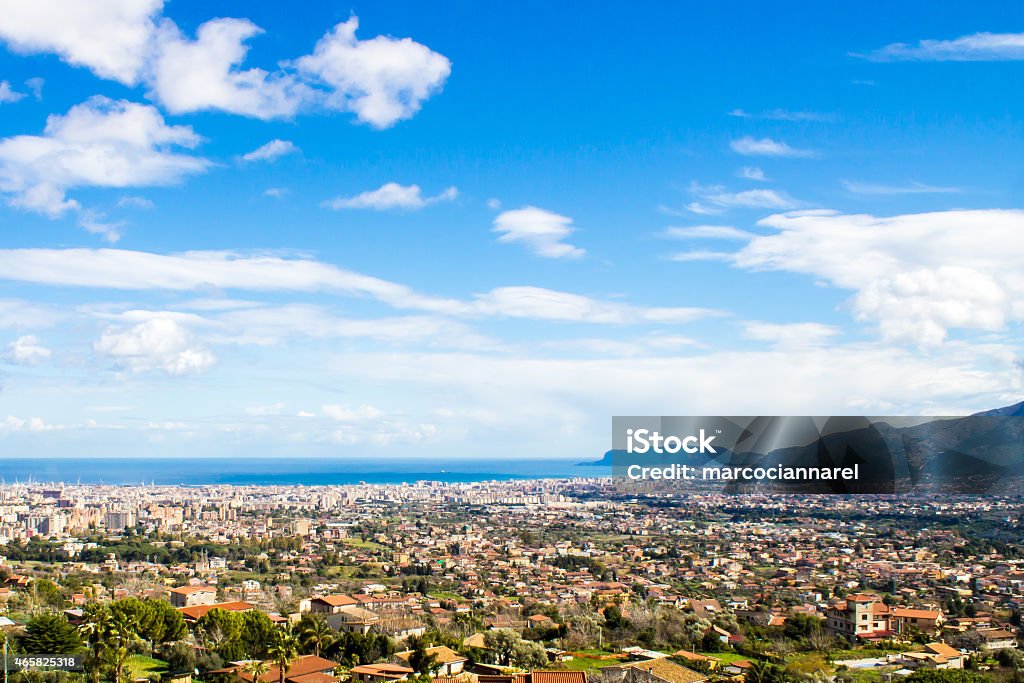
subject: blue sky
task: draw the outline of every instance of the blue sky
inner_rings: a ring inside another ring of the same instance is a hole
[[[1022,203],[1024,10],[1018,3],[835,6],[653,3],[642,5],[525,3],[496,7],[470,3],[304,3],[298,8],[269,3],[50,0],[31,4],[0,2],[0,448],[4,455],[328,455],[378,457],[582,457],[605,451],[610,417],[616,414],[935,414],[963,412],[1020,401],[1024,239]]]

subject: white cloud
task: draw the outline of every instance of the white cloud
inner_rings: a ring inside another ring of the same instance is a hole
[[[798,122],[819,122],[830,121],[834,119],[833,115],[825,113],[806,111],[793,111],[778,108],[757,113],[752,113],[738,108],[729,112],[730,116],[741,118]]]
[[[256,161],[272,161],[282,156],[300,152],[299,148],[292,142],[278,139],[274,139],[256,149],[245,154],[241,158],[245,161],[249,162]]]
[[[25,95],[12,89],[9,82],[4,80],[0,82],[0,104],[17,102],[22,99]]]
[[[665,237],[676,239],[712,239],[735,240],[747,240],[754,236],[752,233],[729,226],[704,225],[684,227],[669,227],[663,233]]]
[[[741,155],[750,156],[793,157],[801,157],[805,158],[817,156],[817,152],[811,150],[794,148],[781,141],[776,141],[770,138],[764,138],[756,139],[750,136],[745,136],[731,142],[730,146],[732,150]]]
[[[438,202],[452,201],[458,197],[458,191],[456,187],[449,187],[437,195],[430,197],[423,197],[421,188],[417,185],[403,186],[393,182],[389,182],[376,190],[366,191],[352,197],[337,197],[323,202],[322,207],[338,210],[343,209],[368,209],[380,211],[397,209],[410,211],[417,210]]]
[[[915,45],[903,43],[892,43],[870,53],[852,55],[875,61],[1007,61],[1024,59],[1024,33],[998,33],[980,32],[949,40],[922,40]]]
[[[298,59],[296,65],[300,72],[328,88],[325,103],[329,108],[354,112],[359,120],[378,128],[386,128],[417,113],[424,100],[442,87],[451,72],[451,63],[446,57],[409,38],[397,39],[382,35],[368,40],[360,40],[355,36],[359,23],[355,16],[339,24],[318,42],[312,54]]]
[[[498,288],[476,297],[475,308],[481,314],[542,320],[616,324],[669,323],[685,323],[720,314],[710,309],[693,307],[638,307],[620,303],[600,301],[589,297],[537,287],[520,286]]]
[[[520,209],[504,211],[494,219],[493,231],[500,233],[498,241],[503,243],[522,242],[536,255],[547,258],[579,258],[585,255],[585,250],[562,241],[575,231],[571,218],[531,206]]]
[[[719,215],[725,212],[725,209],[718,207],[711,207],[696,201],[687,204],[685,208],[692,213],[699,215]]]
[[[42,136],[22,135],[0,139],[0,191],[8,195],[10,205],[55,217],[80,207],[77,201],[66,197],[66,191],[79,187],[132,187],[173,184],[188,175],[204,171],[209,165],[205,159],[173,151],[173,147],[194,147],[200,140],[189,126],[169,126],[154,107],[95,97],[71,108],[66,115],[49,116]]]
[[[373,420],[382,416],[383,412],[371,405],[362,405],[355,408],[342,405],[330,405],[322,405],[322,411],[325,416],[338,421],[349,422],[359,422],[369,420]]]
[[[355,16],[335,26],[318,41],[312,53],[291,61],[281,61],[271,70],[244,67],[249,41],[264,30],[245,18],[215,18],[198,26],[194,40],[162,14],[162,0],[41,0],[28,5],[10,0],[0,0],[0,39],[20,53],[55,53],[69,63],[86,67],[99,76],[131,85],[144,81],[151,96],[172,113],[217,110],[261,119],[290,118],[303,110],[324,109],[353,112],[359,121],[384,129],[416,114],[425,100],[444,86],[452,68],[448,58],[409,38],[375,37],[364,41],[355,37],[359,22]]]
[[[281,402],[277,402],[273,404],[250,407],[245,409],[246,414],[254,416],[272,416],[281,415],[285,408],[285,404]]]
[[[766,189],[757,189],[737,192],[718,191],[705,196],[704,200],[718,205],[722,207],[784,209],[796,207],[800,204],[794,199],[784,192]]]
[[[600,416],[638,412],[642,414],[767,414],[948,414],[965,409],[965,397],[971,397],[971,407],[989,407],[1022,389],[1017,355],[1004,346],[950,344],[927,355],[883,345],[859,344],[785,347],[777,344],[772,349],[753,351],[715,350],[709,353],[630,358],[537,358],[526,355],[498,356],[469,353],[360,353],[339,355],[330,368],[334,376],[356,383],[362,381],[435,397],[450,409],[483,408],[501,415],[501,428],[518,435],[508,452],[529,447],[523,427],[543,445],[569,423],[578,425],[580,434],[600,432]],[[564,440],[563,448],[572,453],[585,446],[602,453],[600,438],[576,438]],[[490,429],[488,439],[496,444],[503,442]],[[680,391],[680,387],[700,387],[699,391]]]
[[[698,315],[715,315],[714,310],[680,307],[644,307],[604,301],[580,295],[535,287],[502,287],[477,295],[471,300],[436,297],[419,293],[406,286],[310,259],[289,259],[268,255],[243,256],[229,252],[200,251],[171,255],[116,249],[0,249],[0,279],[41,284],[110,289],[185,291],[208,288],[265,291],[323,291],[352,296],[367,296],[399,309],[415,309],[459,317],[498,316],[586,322],[621,322],[638,321],[672,323],[692,320]]]
[[[485,338],[465,324],[444,317],[423,315],[393,316],[382,316],[374,318],[355,318],[339,316],[326,307],[306,304],[287,304],[278,306],[260,306],[231,310],[203,321],[213,329],[207,336],[212,342],[222,344],[240,344],[273,345],[286,343],[297,337],[316,339],[371,339],[391,344],[413,343],[454,348],[474,346],[480,348],[494,345],[493,341]]]
[[[137,196],[122,196],[117,203],[117,208],[151,209],[155,207],[155,203],[145,197]]]
[[[80,227],[93,234],[99,235],[106,241],[112,243],[118,242],[122,236],[121,229],[126,224],[122,221],[107,222],[105,214],[88,209],[81,209],[78,216],[78,223]]]
[[[54,309],[31,302],[15,299],[0,299],[0,329],[28,329],[51,326],[57,323],[61,316]]]
[[[842,185],[850,192],[855,194],[878,195],[932,194],[939,194],[958,193],[962,192],[962,188],[937,186],[920,183],[915,181],[905,185],[889,185],[843,180]]]
[[[201,372],[211,367],[217,361],[212,353],[195,342],[190,331],[176,320],[168,318],[153,318],[126,329],[108,328],[94,345],[94,351],[111,359],[120,366],[133,372],[161,371],[173,377]]]
[[[33,96],[37,100],[41,100],[43,87],[45,83],[44,79],[40,77],[35,77],[25,80],[25,86],[29,88]]]
[[[286,188],[278,187],[272,187],[267,189],[263,192],[264,196],[271,197],[277,199],[281,198],[286,195],[290,191]]]
[[[0,421],[0,434],[24,431],[36,432],[49,431],[63,428],[57,425],[53,425],[48,423],[40,417],[33,417],[26,419],[19,418],[11,415],[8,415]]]
[[[9,344],[1,357],[11,364],[32,366],[49,358],[52,354],[51,350],[41,345],[36,337],[32,335],[27,335],[18,338]]]
[[[834,326],[811,322],[805,323],[772,323],[760,321],[752,321],[745,324],[744,329],[744,336],[753,340],[770,342],[780,347],[795,347],[820,346],[839,334],[839,329]]]
[[[766,181],[767,179],[762,169],[755,167],[751,167],[743,167],[740,172],[740,177],[751,180],[760,181]]]
[[[3,0],[0,4],[0,37],[15,51],[28,54],[55,53],[70,64],[87,67],[99,76],[130,85],[136,83],[145,66],[155,25],[154,20],[162,8],[162,0],[92,0],[86,3],[75,0],[39,0],[28,3],[15,0]]]
[[[292,74],[284,72],[271,73],[259,68],[241,70],[237,68],[245,59],[248,49],[245,43],[249,38],[262,33],[262,29],[246,19],[220,18],[206,22],[198,28],[195,41],[188,39],[172,21],[162,21],[157,37],[152,67],[153,75],[151,86],[153,94],[172,114],[208,110],[219,110],[266,120],[276,118],[293,117],[312,91]]]
[[[828,211],[805,211],[771,216],[758,222],[762,226],[776,229],[777,233],[755,237],[731,257],[737,267],[754,270],[780,270],[808,274],[854,293],[850,306],[857,319],[877,322],[884,337],[894,341],[910,341],[923,345],[937,345],[945,339],[949,329],[957,328],[995,332],[1004,329],[1008,321],[1024,321],[1024,279],[1018,265],[1024,261],[1024,211],[978,210],[940,212],[882,217],[867,215],[845,215]]]
[[[692,250],[694,251],[679,252],[669,256],[669,260],[681,262],[723,261],[727,262],[732,260],[734,254],[730,252],[715,251],[709,250]]]

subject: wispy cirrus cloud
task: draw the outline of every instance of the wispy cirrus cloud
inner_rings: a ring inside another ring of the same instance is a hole
[[[832,121],[836,118],[833,114],[809,111],[794,111],[778,108],[770,110],[758,112],[749,112],[739,107],[728,112],[729,116],[748,119],[799,122],[825,122]]]
[[[731,142],[730,147],[734,152],[746,156],[757,156],[803,158],[811,158],[819,156],[818,152],[808,149],[795,148],[782,141],[778,141],[767,137],[757,139],[751,136],[745,136]]]
[[[710,239],[733,240],[749,240],[754,234],[731,226],[709,225],[698,225],[686,227],[669,227],[662,234],[666,237],[674,239]]]
[[[865,53],[851,53],[849,55],[879,62],[900,61],[1009,61],[1024,60],[1024,33],[1000,33],[980,32],[946,40],[925,39],[914,44],[902,43],[892,43],[873,51]]]
[[[713,215],[721,213],[728,209],[735,208],[755,209],[759,208],[774,209],[791,209],[800,206],[800,202],[784,191],[764,188],[738,191],[732,191],[721,185],[703,185],[694,181],[690,186],[690,192],[697,196],[698,200],[687,205],[686,209],[699,215]]]
[[[336,295],[371,298],[397,309],[411,309],[464,318],[494,317],[620,324],[675,324],[721,314],[716,310],[699,307],[648,307],[598,299],[584,295],[532,286],[498,287],[463,299],[424,295],[403,284],[370,276],[320,261],[267,255],[242,255],[229,252],[198,251],[167,255],[118,249],[0,249],[0,280],[52,285],[132,291],[197,291],[211,287],[228,290],[332,293]]]
[[[950,194],[964,192],[960,187],[938,186],[915,182],[902,185],[893,185],[855,181],[843,180],[842,184],[845,189],[854,194],[875,195],[936,194]]]

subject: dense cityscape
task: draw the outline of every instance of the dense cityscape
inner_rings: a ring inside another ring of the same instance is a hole
[[[8,484],[0,488],[0,602],[11,675],[41,680],[188,681],[323,683],[346,680],[374,683],[409,679],[445,683],[690,683],[730,680],[754,683],[812,680],[870,683],[907,675],[912,680],[1021,680],[1024,659],[1017,649],[1024,592],[1024,550],[1020,529],[1022,499],[997,497],[770,496],[699,493],[627,496],[608,479],[579,479],[333,486],[149,486]],[[77,655],[74,671],[52,670],[24,656]]]

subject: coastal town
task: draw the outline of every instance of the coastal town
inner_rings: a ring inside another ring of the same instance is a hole
[[[788,680],[891,681],[892,677],[963,676],[1020,681],[1024,658],[1017,650],[1024,593],[1024,550],[1020,529],[1022,501],[1014,496],[924,498],[669,494],[628,497],[607,479],[579,479],[332,486],[131,486],[22,483],[0,486],[0,620],[9,652],[35,656],[82,655],[72,671],[7,666],[13,676],[121,681],[331,683],[342,680],[376,683],[409,679],[445,683],[691,683],[726,680],[768,683]]]

